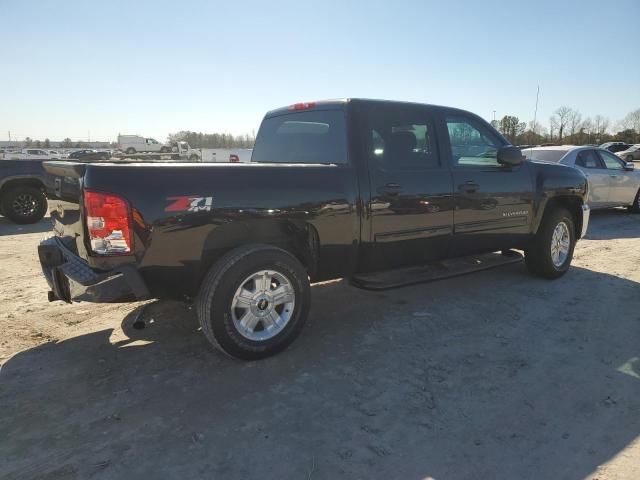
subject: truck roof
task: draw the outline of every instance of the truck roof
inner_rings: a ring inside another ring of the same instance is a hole
[[[351,102],[371,103],[390,104],[412,105],[427,106],[435,108],[446,108],[451,110],[455,110],[476,115],[471,112],[456,108],[418,102],[391,100],[363,98],[352,98],[330,99],[295,103],[291,105],[271,110],[266,113],[265,117],[296,111],[300,111],[317,108],[328,109],[338,109],[342,108]]]

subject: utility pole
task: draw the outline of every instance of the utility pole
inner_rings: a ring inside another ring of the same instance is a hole
[[[493,110],[493,120],[495,123],[496,119],[496,110]]]
[[[537,114],[539,95],[539,93],[540,89],[538,84],[537,90],[535,108],[534,113],[534,117],[533,130],[535,134],[536,123],[537,119]]]

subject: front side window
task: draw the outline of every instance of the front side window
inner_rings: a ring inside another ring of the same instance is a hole
[[[347,151],[345,113],[341,110],[310,111],[296,112],[265,118],[262,123],[256,139],[251,161],[263,163],[341,164],[347,164]]]
[[[450,143],[453,162],[454,166],[467,167],[499,167],[500,165],[497,160],[497,150],[504,145],[489,128],[472,119],[461,116],[453,116],[447,115],[446,120]]]
[[[607,169],[618,170],[624,170],[624,164],[619,158],[612,154],[607,151],[600,151],[599,154],[605,164]]]

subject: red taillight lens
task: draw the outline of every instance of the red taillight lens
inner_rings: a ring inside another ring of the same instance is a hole
[[[129,207],[126,201],[120,197],[99,192],[84,191],[84,210],[91,249],[96,254],[107,255],[128,254],[132,251],[131,220]]]
[[[239,158],[239,156],[234,154],[230,154],[229,159],[230,162],[237,163],[240,161]]]

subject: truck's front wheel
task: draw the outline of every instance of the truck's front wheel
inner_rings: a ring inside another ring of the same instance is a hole
[[[305,323],[310,303],[310,287],[306,270],[292,254],[278,248],[262,245],[240,247],[221,258],[209,271],[201,287],[197,302],[197,315],[204,334],[212,344],[230,356],[244,360],[255,360],[276,354],[288,346],[299,334]]]
[[[545,214],[537,233],[529,246],[525,250],[525,260],[528,270],[536,275],[552,279],[562,276],[570,267],[576,240],[575,233],[574,221],[569,211],[563,208],[557,208]]]

